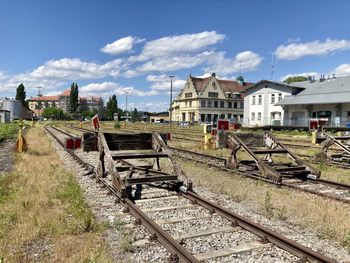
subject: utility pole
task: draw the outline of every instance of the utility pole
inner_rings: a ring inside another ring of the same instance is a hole
[[[128,101],[128,93],[126,93],[126,110],[125,108],[126,114],[126,122],[128,122],[129,118],[128,107],[127,109]]]
[[[170,103],[169,107],[170,105],[169,110],[169,121],[171,126],[172,122],[172,82],[174,77],[175,79],[175,76],[171,75],[169,76],[167,77],[169,77],[171,81],[170,90]]]

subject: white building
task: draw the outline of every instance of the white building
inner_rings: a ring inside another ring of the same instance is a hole
[[[256,126],[275,125],[283,125],[284,115],[284,111],[281,105],[275,105],[279,102],[286,96],[296,94],[304,89],[293,85],[284,83],[265,80],[261,80],[245,89],[244,94],[244,115],[243,126],[250,127]]]
[[[344,127],[349,125],[350,119],[350,76],[335,77],[335,75],[326,77],[323,75],[319,80],[311,79],[308,81],[293,83],[293,85],[298,86],[303,90],[296,94],[292,94],[286,97],[277,104],[284,107],[284,125],[308,126],[309,122],[311,118],[328,118],[326,125],[335,127],[342,126]]]

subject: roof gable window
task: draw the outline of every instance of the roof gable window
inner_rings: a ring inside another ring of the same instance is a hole
[[[208,92],[208,97],[213,98],[218,98],[218,92]]]

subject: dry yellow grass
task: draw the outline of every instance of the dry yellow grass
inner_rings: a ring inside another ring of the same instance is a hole
[[[224,194],[229,196],[238,202],[247,202],[257,205],[259,212],[269,217],[276,217],[304,227],[309,227],[315,229],[321,236],[332,239],[350,248],[350,206],[334,201],[327,200],[317,196],[287,189],[281,189],[274,186],[236,175],[199,165],[192,162],[179,159],[179,162],[187,174],[193,181],[194,185],[202,185],[216,192]]]
[[[41,127],[31,128],[26,137],[29,147],[29,151],[21,155],[17,155],[13,172],[0,178],[0,262],[113,262],[103,238],[105,225],[96,223],[90,209],[86,206],[79,187],[73,175],[69,173],[63,168],[59,158],[51,146]]]

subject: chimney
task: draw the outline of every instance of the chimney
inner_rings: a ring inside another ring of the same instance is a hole
[[[321,82],[325,81],[325,75],[323,74],[322,73],[319,81]]]
[[[332,74],[332,79],[335,80],[336,78],[335,73]]]

